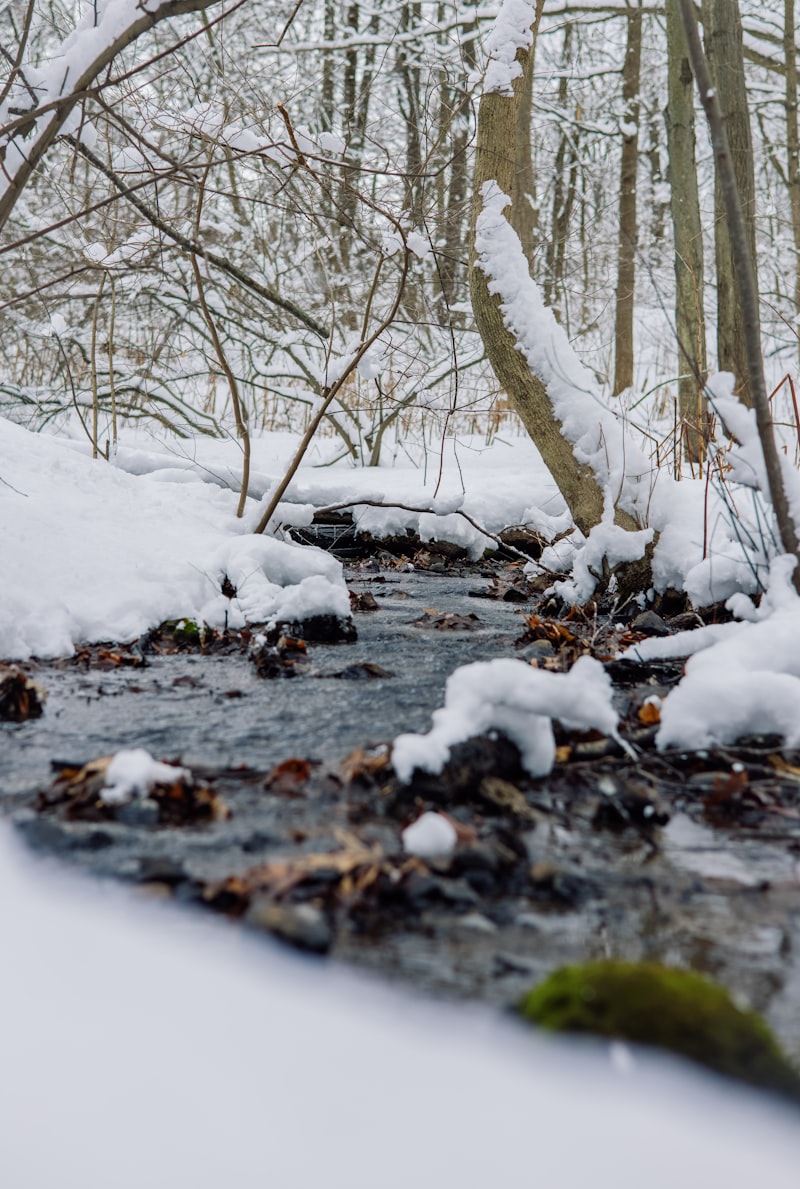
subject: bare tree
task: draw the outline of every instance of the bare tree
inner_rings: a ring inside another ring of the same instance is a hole
[[[707,367],[704,302],[704,257],[697,174],[693,79],[678,0],[666,0],[668,67],[668,101],[666,113],[669,163],[670,200],[674,244],[675,292],[675,325],[678,349],[678,395],[685,457],[692,463],[703,462],[707,437],[707,409],[704,386]]]
[[[744,68],[742,23],[738,0],[702,0],[704,42],[711,75],[725,121],[726,134],[742,210],[749,254],[752,261],[756,290],[758,286],[755,219],[756,209],[753,148]],[[745,345],[745,328],[736,286],[736,266],[725,209],[721,181],[717,178],[715,205],[715,231],[717,286],[717,346],[718,366],[735,374],[739,396],[748,406],[753,403]]]
[[[615,364],[613,392],[616,396],[634,385],[634,344],[633,329],[637,239],[637,179],[639,152],[640,87],[643,19],[641,0],[636,5],[628,10],[626,50],[622,75],[622,99],[623,103],[622,148],[620,164],[618,256],[615,316]]]

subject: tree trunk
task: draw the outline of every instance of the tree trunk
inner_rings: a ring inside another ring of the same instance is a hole
[[[477,325],[493,368],[558,487],[578,528],[586,535],[601,521],[604,509],[604,493],[591,468],[578,462],[554,412],[545,386],[531,371],[516,345],[516,340],[504,323],[499,298],[490,293],[485,273],[476,265],[473,246],[470,275],[472,305]],[[513,93],[508,95],[495,91],[485,91],[481,97],[478,111],[471,242],[474,246],[477,220],[482,208],[484,183],[495,181],[506,195],[513,192],[516,163],[515,149],[519,107],[523,99],[525,69],[530,51],[521,47],[515,55],[523,73],[513,81]],[[639,527],[632,516],[618,510],[616,520],[621,526],[632,530]]]
[[[515,138],[515,165],[514,182],[510,196],[512,200],[511,222],[518,236],[532,273],[537,237],[536,191],[531,142],[533,83],[536,38],[545,0],[536,0],[533,41],[527,57],[517,115],[517,124]]]
[[[704,291],[704,256],[696,166],[695,122],[692,74],[678,0],[666,0],[668,64],[668,91],[667,124],[671,213],[674,239],[675,295],[675,324],[678,343],[678,389],[684,453],[688,462],[700,464],[704,458],[708,435],[708,415],[704,387],[707,365],[703,295]]]
[[[787,185],[789,194],[795,258],[794,301],[795,315],[800,317],[800,136],[798,132],[798,70],[795,37],[795,0],[784,0],[784,43],[786,74]],[[800,347],[800,335],[797,342]]]
[[[758,288],[755,233],[755,189],[752,141],[744,71],[742,24],[738,0],[702,0],[705,47],[711,73],[725,119],[726,132],[744,219],[750,257]],[[715,236],[717,279],[717,351],[719,368],[733,373],[736,378],[736,390],[742,402],[751,407],[753,399],[749,381],[743,316],[737,292],[734,262],[720,181],[717,174],[715,197]]]
[[[544,298],[558,320],[562,320],[561,302],[566,303],[563,287],[567,240],[570,221],[575,200],[578,164],[577,145],[578,130],[572,131],[565,117],[564,125],[555,159],[551,226],[545,254]],[[571,22],[565,26],[562,59],[562,73],[559,82],[559,109],[566,114],[569,96],[567,69],[574,27]]]
[[[638,0],[637,8],[629,10],[627,21],[627,41],[622,80],[622,94],[624,109],[623,135],[620,172],[618,260],[615,323],[615,368],[613,392],[616,396],[633,385],[634,370],[633,322],[637,236],[637,183],[642,35],[642,0]]]

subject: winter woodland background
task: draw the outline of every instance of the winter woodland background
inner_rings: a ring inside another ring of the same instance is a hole
[[[384,327],[373,349],[347,376],[321,427],[355,463],[385,463],[454,434],[517,435],[520,431],[490,370],[470,312],[468,277],[475,101],[485,64],[482,44],[497,7],[443,2],[359,4],[325,0],[257,4],[244,0],[165,21],[118,55],[92,86],[15,206],[4,233],[0,396],[2,413],[32,428],[70,426],[107,453],[125,421],[185,434],[235,435],[246,421],[252,431],[303,429],[320,394],[358,342]],[[703,471],[676,442],[690,433],[678,407],[678,375],[691,375],[676,343],[674,243],[669,186],[686,187],[686,167],[669,168],[667,16],[664,4],[548,2],[537,37],[530,114],[530,162],[520,159],[526,229],[521,238],[544,296],[613,405],[623,409],[654,461],[678,474]],[[743,0],[744,53],[755,182],[755,230],[768,382],[788,452],[796,449],[797,274],[800,227],[793,2]],[[56,48],[92,4],[9,0],[2,7],[5,122],[21,121]],[[713,164],[702,120],[697,121],[697,163],[705,274],[699,281],[710,365],[717,363]],[[736,9],[728,0],[706,0],[706,13]]]

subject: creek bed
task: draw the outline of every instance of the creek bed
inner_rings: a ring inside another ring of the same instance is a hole
[[[67,663],[25,666],[49,694],[43,718],[0,728],[2,759],[0,801],[35,847],[60,855],[93,874],[128,879],[150,892],[216,908],[386,977],[408,980],[432,993],[512,1005],[522,992],[560,964],[607,956],[663,961],[708,973],[764,1013],[790,1054],[800,1061],[800,782],[791,762],[784,773],[772,768],[770,743],[695,758],[681,754],[606,755],[558,764],[550,777],[535,781],[520,776],[506,753],[495,758],[500,785],[485,784],[496,768],[490,752],[474,782],[461,788],[434,781],[401,789],[384,770],[343,780],[340,761],[355,749],[385,743],[403,731],[427,729],[453,668],[472,661],[521,654],[517,642],[532,606],[472,598],[470,592],[486,583],[475,575],[359,571],[349,576],[351,589],[373,593],[378,609],[356,615],[357,643],[309,646],[310,672],[291,679],[263,680],[244,655],[182,654],[152,657],[144,668],[81,669]],[[35,794],[51,785],[54,761],[76,765],[133,746],[197,769],[229,806],[230,817],[196,826],[155,826],[150,823],[72,820],[56,809],[35,809]],[[443,807],[464,832],[456,861],[410,867],[401,845],[401,826],[427,807]],[[737,762],[743,764],[759,797],[722,821],[709,816],[714,796]],[[312,761],[308,780],[289,790],[267,776],[285,760]],[[394,676],[354,679],[358,664],[377,665]],[[430,609],[455,618],[436,628],[413,622],[437,619]],[[275,873],[281,863],[290,864],[279,894]],[[266,873],[243,893],[254,867]],[[510,806],[488,796],[506,788]],[[317,857],[334,855],[328,870]]]

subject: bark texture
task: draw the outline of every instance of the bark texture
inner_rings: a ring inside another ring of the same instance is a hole
[[[637,7],[630,9],[627,18],[627,39],[622,91],[624,118],[620,172],[618,263],[615,314],[615,368],[613,392],[616,396],[634,384],[634,353],[633,330],[637,235],[637,179],[639,148],[640,86],[643,14],[640,0]]]
[[[752,139],[744,69],[742,24],[738,0],[702,0],[705,49],[711,75],[724,118],[728,147],[736,182],[756,288],[758,288],[755,229],[755,189]],[[715,200],[715,237],[717,280],[717,351],[719,368],[734,373],[737,382],[736,391],[743,402],[752,408],[753,398],[748,372],[744,320],[736,282],[736,267],[726,214],[721,181],[717,173]]]
[[[675,322],[678,345],[678,396],[685,457],[692,463],[702,463],[708,438],[708,415],[704,387],[707,369],[704,305],[704,256],[696,166],[696,145],[692,74],[678,0],[666,0],[668,63],[668,91],[667,124],[671,218],[673,229],[676,286],[675,299]]]
[[[794,306],[796,314],[800,316],[800,135],[798,131],[798,71],[795,35],[795,0],[784,0],[784,44],[786,80],[787,186],[789,192],[795,260]]]
[[[485,273],[475,264],[474,248],[470,272],[471,297],[476,322],[494,371],[557,484],[577,526],[586,535],[601,520],[603,512],[603,492],[592,469],[578,462],[554,412],[545,386],[531,371],[503,320],[498,296],[490,294]],[[488,181],[496,181],[505,194],[513,194],[516,165],[516,138],[519,106],[522,100],[528,51],[520,49],[516,55],[524,73],[514,81],[513,96],[485,92],[481,98],[478,112],[471,243],[475,243],[475,226],[481,209],[483,185]],[[617,511],[616,522],[625,528],[633,530],[640,527],[629,513]]]

